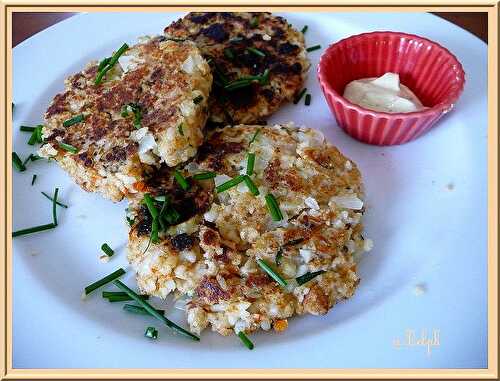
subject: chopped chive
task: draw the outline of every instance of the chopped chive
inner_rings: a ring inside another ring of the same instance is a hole
[[[308,29],[308,25],[306,25],[302,28],[301,33],[304,34],[306,33]]]
[[[135,220],[127,216],[126,215],[126,219],[129,226],[132,227],[134,223]]]
[[[244,181],[246,185],[249,190],[254,196],[258,196],[260,193],[258,189],[252,180],[252,179],[247,175],[244,176]]]
[[[84,115],[82,114],[80,114],[76,116],[64,121],[63,123],[63,127],[68,127],[81,122],[84,120]]]
[[[150,315],[147,311],[147,310],[140,306],[138,306],[130,304],[125,304],[123,307],[124,310],[130,312],[143,315]],[[165,311],[160,309],[156,309],[156,310],[158,313],[163,315],[165,312]]]
[[[128,298],[125,300],[132,300],[128,294],[124,292],[120,291],[116,292],[117,291],[103,291],[102,293],[102,297],[105,298]],[[146,295],[138,295],[144,300],[148,300],[150,296]]]
[[[283,249],[280,247],[276,255],[275,260],[276,265],[279,266],[281,265],[281,260],[283,256]]]
[[[265,57],[267,55],[264,52],[256,48],[252,47],[248,47],[246,50],[251,53],[257,56],[261,57]]]
[[[229,59],[229,60],[233,60],[235,57],[233,52],[231,48],[226,48],[225,50],[224,48],[224,53],[225,57]]]
[[[240,175],[223,183],[216,187],[216,193],[220,193],[225,191],[235,186],[244,181],[244,176],[242,175]]]
[[[101,249],[108,257],[112,257],[114,255],[114,251],[107,243],[103,243],[105,244],[102,244]]]
[[[250,27],[254,28],[257,27],[258,23],[258,17],[253,17],[250,23]]]
[[[152,222],[151,233],[151,242],[156,243],[158,243],[159,239],[158,218],[154,218]]]
[[[321,270],[314,272],[310,272],[303,274],[303,275],[296,278],[297,284],[300,286],[306,283],[316,277],[326,272],[327,271]]]
[[[78,153],[78,149],[75,147],[69,144],[61,142],[58,143],[58,144],[60,148],[61,148],[73,154],[74,154]]]
[[[223,88],[229,91],[244,87],[250,86],[254,81],[258,81],[262,85],[267,84],[269,80],[269,76],[270,72],[268,68],[262,74],[253,76],[247,76],[241,77],[226,84]]]
[[[13,164],[18,171],[21,172],[25,171],[26,169],[26,167],[21,160],[16,152],[12,152],[12,160]]]
[[[307,88],[303,88],[300,92],[295,98],[293,102],[294,104],[298,104],[306,92],[307,92]]]
[[[98,67],[97,72],[99,72],[105,68],[109,63],[111,59],[111,57],[106,57],[108,58],[105,58],[100,62]]]
[[[178,126],[178,131],[181,136],[184,136],[183,125],[183,123],[180,123]]]
[[[113,55],[113,56],[109,58],[105,58],[99,65],[97,75],[94,82],[95,85],[99,85],[107,72],[112,69],[114,65],[118,62],[119,57],[129,48],[127,44],[125,42]]]
[[[56,187],[55,189],[53,198],[52,203],[52,209],[53,221],[54,225],[58,226],[57,215],[57,199],[59,190],[60,189]]]
[[[253,82],[254,81],[248,80],[242,80],[238,81],[235,81],[223,87],[227,90],[230,91],[242,88],[251,86]]]
[[[321,49],[321,45],[316,45],[306,48],[306,51],[309,52],[310,52]]]
[[[126,273],[124,269],[123,268],[119,268],[119,269],[110,274],[95,282],[86,287],[85,288],[85,294],[83,295],[87,295],[89,294],[93,291],[115,280],[120,277]]]
[[[254,349],[254,345],[246,335],[243,331],[239,331],[237,335],[245,346],[249,349],[251,350]]]
[[[12,232],[12,237],[15,237],[28,234],[34,233],[51,229],[55,228],[57,226],[53,224],[55,223],[48,223],[50,224],[41,225],[29,228],[16,231]]]
[[[129,112],[132,112],[134,116],[133,124],[136,129],[140,129],[141,127],[142,115],[142,110],[141,106],[135,103],[129,103],[123,106],[122,105],[121,116],[126,118],[129,114]]]
[[[257,262],[262,269],[264,271],[272,278],[283,287],[287,286],[287,282],[276,272],[271,268],[269,264],[263,260],[258,258]]]
[[[158,337],[158,332],[156,328],[152,327],[147,327],[147,328],[144,335],[149,338],[152,339],[157,339]]]
[[[124,118],[128,116],[129,114],[129,110],[128,110],[130,106],[128,105],[123,105],[121,111],[120,115]]]
[[[188,331],[182,328],[161,314],[147,302],[141,299],[138,295],[119,280],[114,280],[113,283],[122,290],[126,292],[132,298],[151,315],[156,318],[162,322],[168,327],[187,337],[197,341],[201,340],[199,338]]]
[[[105,298],[111,303],[120,302],[124,302],[133,300],[130,296],[126,295],[120,295],[116,296],[110,296]],[[141,298],[147,301],[148,297],[144,295],[140,295]]]
[[[43,195],[48,199],[54,202],[54,199],[50,196],[44,192],[42,190],[41,194]],[[61,202],[56,200],[56,204],[64,208],[68,208],[68,206],[62,203]]]
[[[255,141],[257,137],[260,132],[260,129],[257,129],[256,131],[249,142],[249,146]]]
[[[154,201],[150,194],[148,193],[147,192],[144,196],[143,200],[147,207],[149,211],[152,218],[154,219],[158,218],[158,211],[155,205],[154,206]]]
[[[178,170],[175,170],[174,173],[174,177],[177,182],[184,191],[185,189],[185,191],[189,189],[189,184],[188,182]]]
[[[35,154],[30,154],[29,157],[30,161],[34,162],[35,161],[42,159],[43,158]]]
[[[36,174],[33,174],[31,184],[31,186],[33,186],[36,180],[37,176]]]
[[[253,173],[255,161],[255,153],[251,152],[250,151],[247,155],[247,161],[246,174],[250,177]]]
[[[216,177],[216,173],[214,172],[202,172],[194,175],[191,177],[195,180],[202,180],[211,179]]]
[[[307,93],[309,94],[306,94],[305,99],[305,105],[308,106],[310,105],[311,101],[311,94]]]
[[[20,131],[27,132],[31,132],[35,131],[36,127],[21,125],[20,127]]]
[[[196,104],[198,104],[204,100],[202,99],[204,99],[202,95],[200,95],[196,96],[193,100],[193,103]]]
[[[283,218],[283,216],[280,209],[276,199],[276,198],[270,193],[265,196],[265,198],[267,207],[270,213],[273,220],[276,221],[281,221]]]

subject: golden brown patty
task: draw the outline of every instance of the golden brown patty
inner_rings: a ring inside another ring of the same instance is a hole
[[[359,281],[353,255],[371,247],[362,235],[363,194],[360,174],[355,165],[324,140],[321,134],[315,130],[285,126],[239,126],[211,131],[195,159],[179,170],[191,185],[188,191],[182,190],[167,172],[153,176],[160,185],[148,181],[146,191],[155,197],[167,196],[171,201],[170,205],[179,212],[179,223],[169,224],[161,231],[158,243],[149,243],[152,221],[150,213],[138,197],[130,206],[130,216],[135,219],[129,235],[128,258],[136,271],[140,292],[163,297],[172,292],[187,299],[185,308],[190,329],[198,333],[209,325],[220,334],[227,335],[235,331],[251,332],[257,329],[282,329],[287,319],[295,314],[324,314],[338,302],[352,296]],[[253,195],[245,182],[219,193],[214,187],[246,171],[248,152],[255,153],[254,171],[250,177],[261,194]],[[265,200],[268,193],[275,196],[283,216],[280,221],[273,220]],[[262,259],[285,279],[288,285],[284,287],[271,278],[258,264]],[[198,181],[191,178],[194,174],[213,170],[217,175],[214,179]],[[297,279],[317,272],[316,276],[302,285]],[[157,201],[157,209],[161,210],[163,202]]]
[[[203,142],[203,130],[207,115],[207,100],[211,88],[212,76],[208,65],[192,42],[176,42],[157,37],[130,47],[100,84],[95,84],[98,67],[98,62],[91,62],[83,71],[68,78],[65,83],[66,90],[55,97],[45,115],[46,123],[42,133],[46,141],[40,150],[42,156],[54,158],[84,190],[101,192],[105,197],[118,201],[129,194],[136,192],[145,174],[163,162],[170,167],[186,161],[196,153],[197,147]],[[65,121],[80,115],[84,117],[83,121],[67,126],[62,125]],[[65,145],[75,147],[69,151],[64,149]]]
[[[214,76],[214,86],[209,103],[210,107],[210,121],[225,124],[253,123],[260,122],[273,113],[285,102],[292,100],[302,87],[310,65],[305,48],[303,34],[292,28],[284,18],[266,13],[248,13],[208,12],[206,13],[191,13],[165,28],[165,35],[170,38],[193,40],[210,63]],[[269,81],[264,84],[254,81],[248,86],[231,90],[225,90],[233,81],[250,76],[261,76],[267,69],[269,73]]]

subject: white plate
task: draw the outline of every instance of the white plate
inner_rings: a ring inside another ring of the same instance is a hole
[[[367,235],[375,241],[375,249],[364,258],[360,267],[362,281],[354,299],[337,306],[326,316],[294,318],[285,334],[252,334],[256,349],[250,353],[235,337],[223,338],[211,333],[203,334],[201,342],[196,343],[174,336],[154,320],[121,312],[121,306],[103,301],[97,293],[86,301],[79,300],[83,287],[125,263],[126,228],[123,222],[125,203],[115,204],[82,191],[54,164],[35,162],[22,174],[14,172],[14,230],[51,221],[51,206],[39,191],[52,192],[56,185],[62,188],[61,199],[71,205],[69,209],[60,211],[60,225],[56,230],[14,239],[13,247],[13,368],[83,368],[88,367],[207,368],[436,367],[487,367],[487,253],[486,249],[487,201],[486,145],[487,141],[487,46],[470,34],[430,14],[296,13],[285,15],[298,29],[309,24],[306,39],[309,45],[320,43],[323,47],[350,35],[376,30],[393,30],[419,34],[444,45],[460,59],[467,74],[465,90],[455,109],[430,132],[416,141],[402,146],[376,147],[354,141],[337,128],[319,89],[315,71],[321,51],[310,53],[313,65],[306,85],[312,94],[312,106],[286,105],[272,118],[272,122],[291,121],[321,129],[328,138],[360,166],[366,182],[368,209],[365,222]],[[163,27],[181,15],[152,13],[93,13],[76,16],[47,29],[17,46],[13,52],[14,148],[23,158],[30,153],[27,134],[18,132],[19,124],[38,124],[51,98],[63,88],[63,79],[80,68],[88,61],[106,56],[125,41],[132,43],[140,35],[161,33]],[[430,355],[422,345],[394,346],[398,337],[404,345],[406,330],[415,330],[417,336],[439,330],[439,346],[432,347]],[[107,265],[97,261],[103,241],[120,250]],[[147,324],[160,327],[160,339],[153,342],[142,337]],[[425,284],[424,295],[415,296],[415,286]],[[183,317],[168,306],[169,315],[181,322]],[[34,173],[39,174],[35,186],[29,186]],[[126,280],[133,285],[131,274]]]

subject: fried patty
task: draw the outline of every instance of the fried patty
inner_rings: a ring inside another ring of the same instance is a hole
[[[98,62],[92,62],[82,71],[69,77],[65,82],[66,90],[55,97],[46,112],[43,132],[44,144],[39,151],[42,156],[54,158],[84,190],[92,192],[99,192],[113,201],[118,201],[137,190],[145,175],[162,163],[168,166],[174,166],[187,160],[196,154],[197,148],[203,142],[203,130],[207,116],[207,102],[212,82],[212,77],[209,66],[193,43],[188,41],[182,42],[167,40],[163,37],[149,38],[129,48],[99,85],[94,82],[98,72]],[[84,120],[69,126],[63,126],[64,121],[82,115]],[[65,147],[71,145],[69,152]]]
[[[172,292],[185,298],[187,318],[191,331],[199,333],[208,326],[222,335],[243,331],[248,333],[258,329],[282,329],[288,318],[296,314],[324,314],[338,302],[352,296],[359,282],[354,255],[370,248],[370,242],[363,237],[361,219],[364,211],[361,177],[355,165],[332,146],[315,130],[280,125],[263,127],[239,125],[211,131],[195,159],[180,170],[190,184],[189,191],[183,191],[170,174],[165,174],[162,187],[149,182],[146,191],[155,196],[170,195],[171,204],[181,214],[190,211],[178,220],[182,223],[166,227],[160,234],[158,243],[150,243],[151,214],[138,198],[129,208],[134,221],[129,234],[128,259],[136,270],[139,290],[144,293],[164,297]],[[255,153],[255,166],[251,178],[260,195],[254,196],[244,182],[222,192],[217,192],[217,185],[246,172],[248,152]],[[273,194],[283,215],[283,220],[273,221],[264,197]],[[257,264],[262,259],[287,281],[287,287],[278,284]],[[208,171],[218,173],[214,180],[192,180],[194,174]],[[316,274],[304,284],[299,284],[301,278]]]
[[[292,100],[302,87],[310,65],[305,48],[303,34],[294,29],[284,18],[266,13],[255,13],[207,12],[205,13],[192,13],[166,27],[164,32],[168,38],[193,40],[210,63],[214,76],[214,85],[209,104],[211,122],[223,124],[248,124],[260,122],[272,114],[284,103]],[[254,81],[248,86],[231,89],[236,81],[249,76],[261,76],[269,70],[269,80],[262,83]]]

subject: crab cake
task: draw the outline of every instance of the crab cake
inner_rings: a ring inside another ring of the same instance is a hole
[[[163,37],[149,38],[127,49],[100,83],[96,84],[99,62],[91,62],[83,71],[69,77],[65,82],[66,90],[54,98],[45,114],[45,126],[43,130],[44,145],[40,149],[41,156],[54,158],[84,190],[92,192],[99,192],[113,201],[118,201],[137,190],[146,174],[162,163],[168,166],[174,166],[194,156],[203,139],[203,130],[207,117],[207,100],[211,89],[212,79],[210,68],[195,45],[190,41],[180,42],[167,40]]]
[[[214,85],[209,102],[211,122],[223,124],[247,124],[260,122],[272,114],[284,103],[292,100],[302,88],[310,65],[305,47],[303,34],[294,29],[284,18],[266,13],[248,13],[208,12],[206,13],[191,13],[167,27],[164,32],[168,38],[193,40],[210,63],[214,76]]]
[[[288,318],[296,314],[324,314],[338,302],[352,296],[359,282],[354,255],[371,248],[371,242],[362,236],[361,218],[364,211],[361,177],[354,163],[344,157],[336,148],[325,142],[321,134],[315,130],[278,125],[265,127],[240,125],[211,131],[194,161],[179,170],[190,185],[188,191],[181,190],[174,180],[164,177],[171,186],[158,191],[152,186],[146,187],[153,197],[161,197],[156,209],[162,209],[162,193],[171,195],[169,204],[181,214],[183,209],[192,211],[177,222],[160,230],[158,243],[148,243],[152,225],[150,212],[140,201],[132,205],[131,212],[134,221],[129,238],[129,260],[138,273],[137,280],[141,292],[164,297],[173,291],[177,296],[185,295],[187,320],[192,331],[199,333],[208,326],[224,336],[239,331],[251,332],[260,328],[282,330],[286,327]],[[281,219],[270,213],[268,197],[273,194]],[[285,281],[279,284],[264,271],[266,264]],[[214,180],[194,180],[197,173],[216,173]],[[192,207],[175,206],[179,195],[190,200]],[[252,172],[247,168],[249,154],[256,154]],[[249,172],[251,181],[236,181]],[[226,185],[234,178],[232,188]]]

